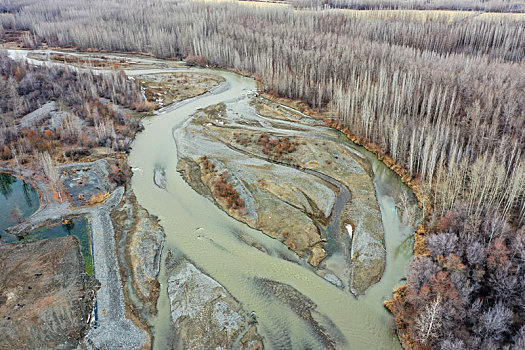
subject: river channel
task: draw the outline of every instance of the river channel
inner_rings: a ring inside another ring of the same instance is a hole
[[[369,159],[373,167],[375,188],[384,228],[387,257],[386,269],[380,282],[371,287],[365,295],[357,299],[347,291],[341,289],[316,274],[306,262],[300,259],[282,243],[233,219],[191,188],[177,171],[177,149],[173,134],[198,109],[223,102],[232,109],[239,100],[252,98],[257,85],[253,79],[228,72],[209,69],[184,69],[188,71],[215,74],[225,78],[226,82],[213,92],[163,109],[156,115],[144,120],[144,130],[135,138],[129,160],[133,170],[132,187],[139,203],[158,218],[167,235],[163,255],[169,251],[182,255],[225,287],[242,304],[245,311],[255,315],[267,349],[318,349],[323,347],[322,340],[312,331],[312,327],[291,308],[266,290],[262,281],[274,281],[289,285],[317,305],[311,313],[314,319],[341,348],[354,349],[399,349],[400,345],[390,326],[390,317],[383,304],[391,295],[393,289],[401,282],[412,254],[412,237],[414,222],[399,213],[402,202],[413,202],[413,196],[397,175],[365,149],[353,144],[342,135],[340,140]],[[161,292],[158,304],[159,314],[152,320],[155,349],[166,349],[170,330],[170,314],[165,271],[162,267],[160,276]],[[165,169],[167,186],[164,190],[154,184],[154,171],[159,168]],[[245,242],[257,242],[264,250],[254,248]],[[130,70],[130,74],[145,73]]]

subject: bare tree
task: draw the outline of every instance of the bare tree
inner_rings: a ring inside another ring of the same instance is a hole
[[[434,300],[425,309],[417,318],[415,322],[415,329],[417,333],[416,336],[421,343],[426,344],[430,344],[432,340],[440,336],[441,320],[442,303],[441,296],[438,294]]]
[[[487,339],[487,340],[491,338],[496,341],[501,339],[503,333],[508,331],[513,315],[512,311],[506,307],[501,303],[497,303],[496,305],[485,312],[480,316],[478,331],[481,336]]]
[[[53,190],[55,190],[58,194],[60,201],[63,199],[61,194],[62,188],[62,184],[60,178],[60,174],[58,170],[55,165],[53,160],[48,152],[44,152],[42,153],[37,153],[37,157],[38,161],[44,172],[44,173],[50,182],[52,186]]]

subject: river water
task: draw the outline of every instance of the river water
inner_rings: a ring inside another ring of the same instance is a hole
[[[399,349],[400,345],[390,326],[390,317],[383,304],[400,281],[411,258],[413,223],[405,224],[398,214],[400,198],[405,197],[413,204],[413,197],[397,176],[371,153],[353,144],[342,136],[340,142],[345,142],[370,159],[374,170],[376,193],[382,216],[387,254],[386,270],[380,282],[370,288],[365,295],[358,299],[315,274],[307,264],[299,259],[281,243],[231,218],[210,201],[193,191],[176,170],[177,151],[172,132],[198,109],[222,102],[235,101],[243,98],[256,89],[254,80],[230,72],[202,69],[187,70],[222,75],[226,80],[223,89],[171,107],[144,121],[145,130],[136,136],[129,159],[134,171],[132,187],[140,204],[153,214],[158,216],[166,234],[164,256],[169,249],[182,254],[199,268],[223,285],[243,306],[246,311],[255,313],[258,323],[258,330],[264,337],[266,349],[318,349],[323,347],[322,341],[313,327],[297,314],[291,307],[262,288],[261,280],[269,280],[287,284],[311,300],[317,306],[311,314],[325,332],[344,349]],[[152,320],[156,349],[166,349],[170,330],[169,302],[166,290],[166,277],[162,269],[160,279],[162,290],[158,305],[159,315]],[[165,168],[167,185],[165,190],[154,185],[154,168]],[[250,246],[247,242],[255,242],[265,248],[265,252]]]
[[[367,294],[358,299],[315,274],[309,265],[300,259],[281,243],[231,218],[212,203],[192,190],[176,170],[177,150],[172,133],[198,109],[222,102],[237,101],[256,90],[255,80],[232,73],[209,69],[158,69],[125,71],[128,75],[149,74],[158,72],[185,71],[209,73],[223,76],[227,82],[215,92],[161,110],[159,114],[144,120],[145,130],[136,136],[129,159],[133,170],[132,187],[140,204],[153,214],[158,216],[166,234],[164,257],[169,250],[181,254],[225,287],[240,302],[248,313],[253,311],[257,317],[259,334],[263,335],[266,349],[319,349],[324,347],[317,331],[288,305],[264,288],[261,281],[268,280],[287,284],[312,301],[316,306],[312,313],[313,318],[340,347],[346,349],[401,349],[400,345],[390,326],[390,315],[383,306],[383,301],[389,299],[393,290],[401,281],[412,256],[412,235],[415,225],[410,215],[402,219],[398,213],[401,202],[415,203],[413,196],[397,175],[364,148],[354,145],[341,134],[341,140],[368,158],[373,166],[377,200],[380,207],[385,234],[387,257],[386,269],[380,282],[368,289]],[[153,326],[154,349],[166,349],[170,336],[170,312],[165,271],[163,267],[160,274],[161,292],[158,304],[159,315],[149,321]],[[165,191],[156,186],[153,181],[155,168],[165,168],[167,184]],[[25,59],[28,51],[9,51],[10,55]],[[36,209],[29,205],[23,208],[24,216]],[[256,243],[264,248],[265,252],[255,248],[246,242]],[[8,212],[1,215],[7,224]],[[41,65],[40,61],[27,59],[32,63]],[[337,259],[331,258],[331,264],[337,264]]]

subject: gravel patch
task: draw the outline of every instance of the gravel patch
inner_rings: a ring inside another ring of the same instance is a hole
[[[90,226],[92,234],[94,265],[94,275],[99,281],[101,286],[97,294],[95,309],[95,320],[89,332],[85,338],[82,348],[95,349],[115,349],[119,348],[130,349],[140,349],[146,344],[146,334],[125,317],[125,308],[123,292],[121,287],[122,283],[119,272],[119,265],[117,260],[113,226],[110,216],[110,212],[122,199],[124,188],[119,186],[112,194],[105,204],[96,208],[91,214],[90,221]]]
[[[21,128],[29,128],[38,124],[44,119],[48,117],[50,113],[57,110],[57,103],[53,101],[46,103],[36,110],[30,113],[25,116],[20,120],[19,124]]]

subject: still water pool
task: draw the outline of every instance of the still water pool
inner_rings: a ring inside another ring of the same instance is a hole
[[[34,188],[24,181],[7,173],[0,173],[0,243],[32,242],[38,240],[56,238],[71,235],[76,236],[79,240],[81,251],[85,261],[85,271],[92,276],[93,268],[90,238],[88,228],[87,220],[83,218],[78,218],[72,219],[66,224],[60,224],[42,227],[34,230],[22,237],[17,237],[10,234],[5,231],[7,228],[20,222],[32,214],[39,208],[40,202],[38,193]]]
[[[39,196],[36,190],[24,181],[9,174],[5,173],[0,173],[0,243],[11,243],[19,240],[15,237],[5,232],[5,229],[21,221],[36,211],[40,205]]]
[[[22,242],[30,242],[39,240],[56,238],[71,235],[76,236],[79,241],[81,252],[85,262],[85,270],[87,274],[92,275],[93,273],[93,263],[91,251],[91,243],[87,220],[83,218],[75,218],[64,224],[60,224],[39,228],[32,231],[21,239]]]

